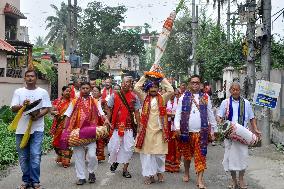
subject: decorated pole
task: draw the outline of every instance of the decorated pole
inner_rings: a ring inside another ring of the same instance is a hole
[[[176,10],[171,12],[170,15],[165,22],[163,26],[162,32],[160,33],[155,50],[155,60],[151,69],[149,70],[151,71],[156,70],[157,67],[159,67],[159,65],[161,58],[163,55],[166,48],[167,42],[173,28],[173,24],[177,14],[182,8],[184,5],[184,0],[180,0],[180,1],[176,9]]]

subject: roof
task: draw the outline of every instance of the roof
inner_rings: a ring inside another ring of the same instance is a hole
[[[8,43],[15,47],[20,48],[27,49],[28,48],[32,48],[33,46],[34,45],[27,42],[16,40],[7,40]]]
[[[0,39],[0,50],[11,52],[15,52],[16,50],[14,47],[4,40]]]
[[[4,14],[6,15],[10,15],[9,16],[21,19],[27,19],[23,13],[21,13],[19,9],[18,9],[14,6],[8,3],[6,3],[4,10]]]

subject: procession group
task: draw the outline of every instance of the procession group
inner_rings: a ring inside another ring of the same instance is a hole
[[[52,144],[57,155],[56,163],[66,168],[70,165],[71,157],[74,158],[76,175],[78,179],[75,184],[96,183],[96,171],[99,161],[107,160],[110,165],[110,171],[115,172],[119,164],[123,164],[122,178],[132,178],[128,168],[134,152],[139,153],[145,185],[157,182],[164,182],[164,172],[180,172],[181,159],[184,161],[184,171],[183,182],[190,182],[189,170],[191,161],[194,159],[194,165],[197,178],[195,182],[198,188],[206,188],[203,176],[206,166],[207,145],[214,140],[217,129],[217,122],[221,124],[226,119],[240,124],[247,128],[250,121],[252,132],[260,136],[249,100],[240,97],[240,84],[232,83],[230,87],[231,96],[222,102],[217,115],[213,111],[208,86],[202,83],[200,76],[192,75],[187,82],[183,82],[176,89],[164,78],[153,80],[143,75],[137,83],[130,77],[124,77],[121,84],[113,86],[111,79],[105,79],[102,88],[94,81],[87,82],[75,81],[71,84],[62,88],[62,96],[51,103],[48,92],[36,85],[37,75],[35,71],[29,69],[25,74],[25,87],[17,89],[14,93],[11,104],[12,110],[17,113],[23,106],[41,98],[41,108],[38,114],[33,115],[27,114],[22,114],[16,130],[16,143],[22,175],[22,184],[18,187],[21,189],[32,188],[41,189],[40,180],[41,147],[44,134],[44,116],[50,112],[55,118],[50,132],[53,137]],[[247,188],[244,178],[244,174],[248,164],[248,146],[233,140],[224,139],[225,151],[223,162],[224,170],[231,173],[232,180],[228,187],[235,189],[240,188]],[[68,146],[68,139],[72,130],[80,128],[87,124],[94,126],[104,126],[109,128],[109,136],[85,145],[72,147]],[[21,141],[27,131],[28,120],[32,120],[29,139],[27,144],[24,148],[20,146]],[[84,175],[86,169],[89,175]],[[107,152],[104,151],[107,145]]]

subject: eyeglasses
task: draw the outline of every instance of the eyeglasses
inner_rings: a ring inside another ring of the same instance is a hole
[[[190,82],[193,86],[195,84],[196,85],[200,85],[200,82]]]

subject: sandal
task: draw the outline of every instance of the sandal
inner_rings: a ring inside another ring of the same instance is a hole
[[[110,168],[111,173],[112,172],[115,172],[119,164],[119,163],[116,162],[112,164]]]
[[[128,178],[132,178],[131,174],[127,171],[123,171],[123,177]]]
[[[40,184],[38,183],[34,183],[32,188],[35,189],[45,189],[43,188],[42,188]]]

